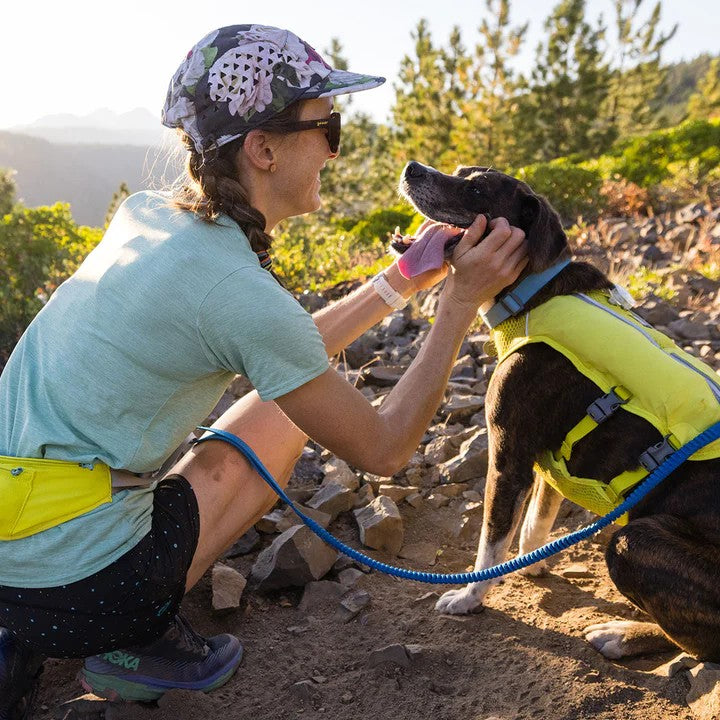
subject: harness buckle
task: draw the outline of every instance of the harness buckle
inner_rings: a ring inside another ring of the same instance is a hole
[[[623,398],[616,392],[617,386],[615,386],[607,393],[590,404],[585,412],[598,424],[603,422],[613,415],[620,406],[626,403],[629,397]]]
[[[671,435],[669,434],[660,442],[651,446],[639,456],[639,464],[649,472],[654,470],[667,458],[674,453],[677,449],[670,441]]]
[[[501,297],[498,302],[501,305],[513,316],[514,316],[521,312],[524,308],[524,303],[521,298],[516,297],[511,291]]]

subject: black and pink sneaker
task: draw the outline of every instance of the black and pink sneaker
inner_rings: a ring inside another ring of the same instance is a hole
[[[228,681],[242,660],[243,650],[241,643],[235,636],[228,634],[219,635],[206,639],[196,633],[184,619],[176,615],[173,623],[163,636],[147,646],[112,651],[87,658],[78,678],[85,689],[109,700],[151,701],[159,699],[166,691],[173,689],[197,690],[207,692],[219,687]]]

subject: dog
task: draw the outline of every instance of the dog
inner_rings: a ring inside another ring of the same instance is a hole
[[[629,512],[627,524],[615,531],[605,553],[610,578],[624,596],[649,616],[649,622],[613,621],[585,628],[585,638],[600,652],[610,659],[679,647],[699,659],[720,662],[720,459],[685,462]],[[485,404],[489,443],[489,456],[482,526],[475,571],[503,562],[526,508],[518,545],[522,555],[545,544],[563,498],[549,483],[534,478],[533,466],[541,453],[558,450],[566,436],[603,392],[564,355],[546,343],[526,344],[498,365],[489,382]],[[487,167],[459,167],[452,176],[413,161],[403,169],[399,190],[424,217],[466,229],[478,214],[504,218],[525,232],[528,249],[528,273],[538,273],[571,254],[561,220],[548,201],[520,180]],[[575,446],[567,468],[575,476],[608,482],[622,472],[638,465],[638,458],[645,449],[664,440],[659,431],[644,418],[620,408]],[[615,285],[599,270],[586,262],[571,262],[527,303],[526,310],[538,307],[558,296],[609,290]],[[436,603],[436,610],[449,615],[481,611],[485,595],[495,581],[486,581],[445,592]],[[525,569],[524,574],[537,577],[546,573],[544,561]],[[395,244],[400,253],[408,246]]]

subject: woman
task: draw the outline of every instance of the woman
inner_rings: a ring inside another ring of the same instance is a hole
[[[271,231],[282,219],[316,210],[320,205],[320,170],[338,154],[340,125],[331,103],[334,95],[376,87],[385,79],[332,70],[308,44],[285,30],[241,24],[216,30],[195,46],[172,79],[163,113],[163,124],[178,128],[188,150],[188,183],[176,197],[146,191],[130,197],[117,212],[104,237],[73,277],[61,286],[22,337],[0,380],[0,482],[18,496],[11,517],[0,517],[0,682],[4,696],[0,718],[16,717],[42,656],[87,657],[81,676],[83,686],[109,698],[154,699],[173,686],[207,691],[225,682],[241,662],[242,646],[231,634],[201,639],[177,613],[182,597],[232,542],[250,528],[276,500],[272,493],[236,450],[221,442],[197,445],[172,467],[158,470],[192,429],[206,417],[236,373],[247,375],[257,389],[237,402],[214,425],[243,437],[282,485],[286,482],[309,436],[360,469],[388,477],[411,457],[440,402],[457,352],[479,306],[516,278],[526,263],[523,233],[500,218],[481,245],[486,219],[480,215],[457,246],[431,332],[405,375],[376,410],[327,361],[414,293],[441,280],[445,268],[405,280],[395,265],[345,298],[310,317],[268,271]],[[452,233],[449,228],[427,223],[422,233]]]

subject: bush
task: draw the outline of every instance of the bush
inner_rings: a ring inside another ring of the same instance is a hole
[[[599,170],[578,166],[564,157],[547,163],[537,163],[521,168],[515,175],[531,186],[534,191],[547,197],[564,220],[569,223],[573,221],[579,216],[588,219],[596,218],[602,209],[602,199],[600,193],[602,179]]]
[[[645,214],[651,205],[648,191],[634,183],[622,178],[604,181],[600,189],[600,193],[604,200],[604,206],[607,213],[616,216],[623,216]]]
[[[397,206],[386,209],[376,210],[370,213],[363,219],[350,228],[350,232],[358,246],[366,245],[373,248],[377,241],[387,244],[387,234],[394,232],[395,228],[399,227],[401,233],[405,233],[413,220],[415,211],[406,206]]]
[[[645,188],[662,182],[673,175],[672,163],[689,162],[694,158],[698,158],[700,175],[708,172],[718,165],[720,158],[718,147],[720,143],[720,120],[695,120],[685,122],[674,128],[652,132],[644,136],[629,139],[617,145],[608,155],[613,158],[612,169],[623,177]]]
[[[0,219],[0,367],[7,360],[15,344],[29,323],[46,302],[57,287],[74,272],[85,256],[101,239],[102,230],[77,226],[73,220],[68,205],[58,203],[50,207],[26,208],[18,204]]]

